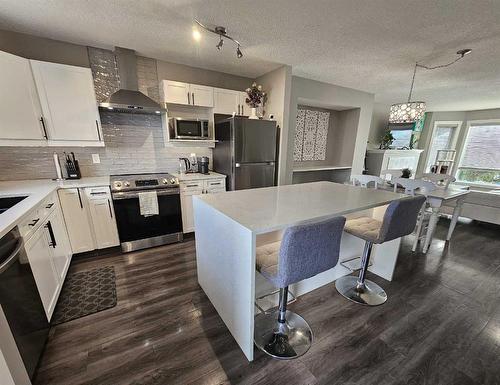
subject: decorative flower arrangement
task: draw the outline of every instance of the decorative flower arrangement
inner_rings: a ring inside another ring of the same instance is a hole
[[[390,130],[386,130],[384,134],[381,139],[381,142],[379,148],[382,149],[389,149],[395,139]]]
[[[246,89],[247,97],[245,101],[247,105],[248,105],[252,108],[256,108],[260,106],[264,101],[264,100],[266,93],[262,91],[262,86],[258,85],[254,82],[251,87]]]

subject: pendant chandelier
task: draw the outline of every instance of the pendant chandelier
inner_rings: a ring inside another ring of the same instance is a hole
[[[392,104],[390,110],[389,123],[413,123],[421,120],[424,116],[426,109],[426,103],[422,101],[411,101],[417,68],[420,67],[429,70],[448,67],[455,63],[471,52],[471,49],[463,49],[458,51],[457,52],[458,58],[449,63],[432,67],[427,66],[420,64],[417,62],[415,63],[413,75],[409,94],[407,102],[402,103]]]

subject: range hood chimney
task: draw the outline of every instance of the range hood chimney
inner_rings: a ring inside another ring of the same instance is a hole
[[[147,114],[158,114],[167,111],[156,102],[138,90],[137,67],[137,58],[135,52],[132,50],[119,47],[115,47],[115,54],[120,82],[120,89],[111,95],[108,100],[98,105],[103,109],[114,110],[120,112],[125,112]]]

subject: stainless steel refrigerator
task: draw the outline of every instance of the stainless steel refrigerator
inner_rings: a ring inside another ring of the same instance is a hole
[[[227,190],[239,190],[253,188],[275,186],[277,149],[277,126],[275,121],[251,119],[240,117],[233,117],[216,123],[215,132],[216,143],[213,152],[213,159],[214,171],[227,175],[226,182]]]

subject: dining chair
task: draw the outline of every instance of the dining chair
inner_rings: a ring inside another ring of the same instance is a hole
[[[450,183],[455,182],[456,178],[451,175],[443,174],[429,173],[425,173],[421,176],[423,180],[427,180],[433,182],[437,187],[447,189]]]
[[[351,178],[351,183],[354,185],[358,185],[362,187],[368,188],[370,186],[369,185],[373,184],[375,189],[377,189],[379,185],[383,185],[385,181],[381,178],[377,176],[371,175],[352,175]]]
[[[418,179],[396,178],[394,181],[394,192],[397,192],[399,185],[405,189],[405,194],[414,196],[417,191],[422,195],[426,197],[426,202],[422,207],[418,216],[416,226],[415,237],[412,249],[413,253],[417,249],[418,243],[424,236],[427,230],[431,213],[428,209],[427,194],[437,189],[435,184],[429,181]]]

